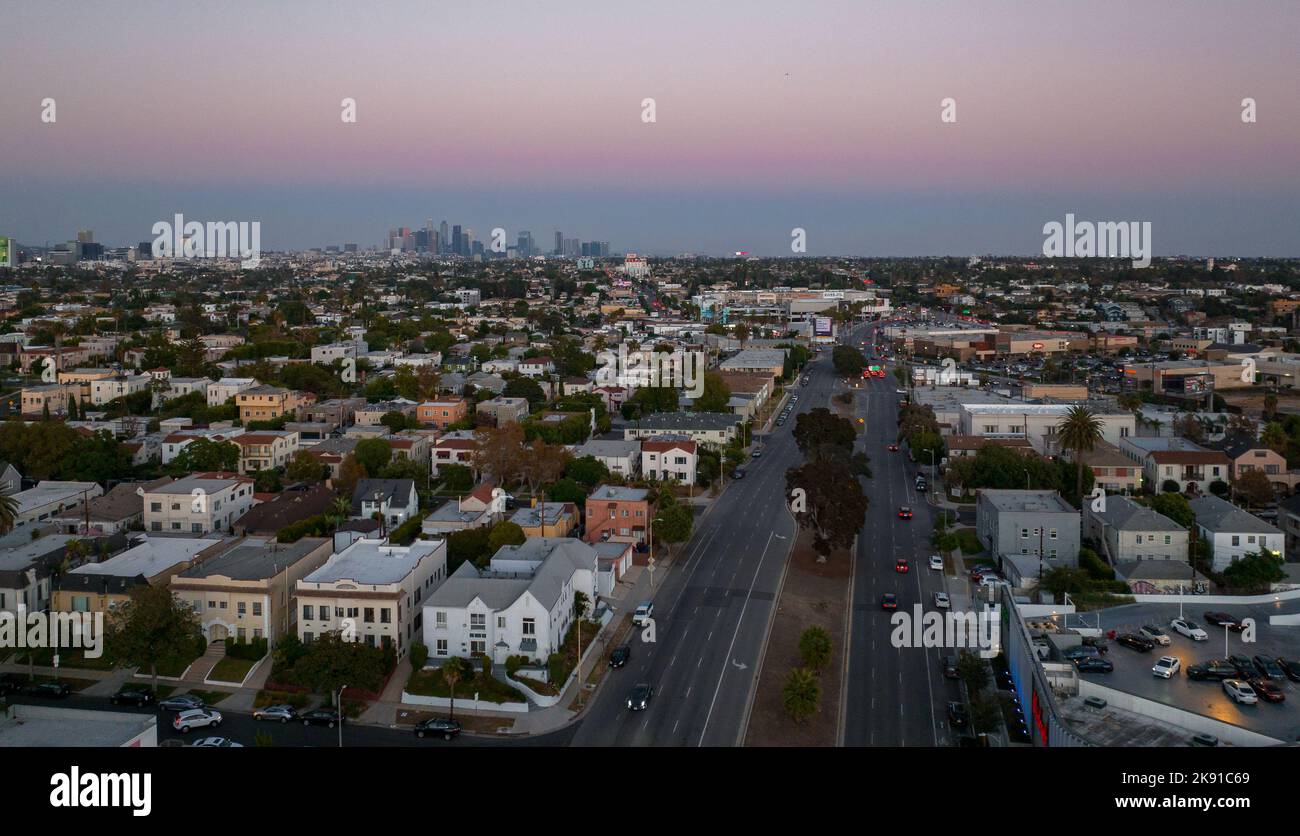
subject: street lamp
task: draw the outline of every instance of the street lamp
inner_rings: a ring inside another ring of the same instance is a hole
[[[342,703],[342,699],[343,693],[347,685],[341,685],[338,691],[336,702],[336,709],[338,717],[338,746],[342,749],[342,741],[343,721],[344,715]]]

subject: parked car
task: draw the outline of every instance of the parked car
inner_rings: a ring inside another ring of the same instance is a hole
[[[461,724],[453,718],[436,717],[426,719],[416,724],[414,728],[414,733],[417,738],[423,738],[430,735],[437,736],[442,736],[444,740],[450,740],[461,732]]]
[[[1162,656],[1155,664],[1152,669],[1153,675],[1161,678],[1170,679],[1180,670],[1181,664],[1178,658],[1170,656]]]
[[[650,685],[646,683],[638,683],[632,689],[627,700],[627,708],[632,711],[640,711],[646,709],[654,693],[654,688]]]
[[[965,704],[953,701],[948,703],[948,716],[950,724],[955,728],[965,728],[969,726],[970,718],[969,710]]]
[[[1226,612],[1218,611],[1208,611],[1202,614],[1204,619],[1210,624],[1239,632],[1244,631],[1244,626],[1235,618]]]
[[[744,478],[745,474],[744,468],[737,468],[733,469],[730,474],[730,478],[734,480],[739,480]]]
[[[1247,679],[1258,674],[1254,664],[1250,658],[1240,654],[1229,655],[1227,660],[1237,671],[1240,678]]]
[[[1287,678],[1294,682],[1300,683],[1300,660],[1288,659],[1281,657],[1277,657],[1276,661],[1282,668],[1286,674]]]
[[[159,708],[170,711],[176,711],[181,712],[189,710],[205,708],[205,704],[201,699],[194,695],[186,693],[161,700],[158,704]]]
[[[1220,744],[1218,738],[1213,735],[1206,733],[1200,733],[1190,737],[1190,744],[1194,746],[1209,747],[1216,747]]]
[[[611,652],[608,662],[609,668],[619,668],[624,666],[630,658],[630,644],[621,644],[615,648]]]
[[[1067,661],[1074,661],[1084,658],[1100,658],[1100,652],[1096,648],[1086,645],[1081,644],[1062,651],[1061,654],[1062,658]]]
[[[1283,680],[1287,678],[1284,670],[1272,656],[1262,654],[1258,654],[1253,657],[1254,666],[1260,674],[1271,679],[1279,680]]]
[[[212,736],[214,737],[207,737],[196,740],[191,744],[192,747],[211,748],[243,748],[243,745],[239,743],[224,737]]]
[[[638,627],[643,627],[648,626],[649,621],[653,615],[654,607],[653,603],[647,601],[639,604],[634,612],[632,619],[632,623]]]
[[[1186,670],[1188,678],[1194,680],[1226,680],[1241,676],[1236,667],[1226,660],[1211,660],[1206,662],[1189,666]]]
[[[1281,688],[1268,678],[1260,676],[1256,676],[1246,680],[1260,699],[1266,702],[1279,703],[1285,701],[1285,696]]]
[[[933,597],[935,607],[941,609],[950,609],[950,599],[947,593],[943,592],[935,592]]]
[[[1259,701],[1255,692],[1247,682],[1237,679],[1227,679],[1222,682],[1222,686],[1226,694],[1236,703],[1246,705],[1254,705]]]
[[[144,706],[153,704],[155,700],[154,694],[147,689],[131,688],[123,688],[109,698],[112,705],[125,705]]]
[[[1113,663],[1108,659],[1104,659],[1099,656],[1078,658],[1074,660],[1078,671],[1082,673],[1109,673],[1113,671],[1114,667]]]
[[[187,733],[195,728],[216,727],[220,725],[223,719],[220,713],[212,709],[201,708],[182,711],[173,719],[173,727],[182,733]]]
[[[1155,647],[1155,643],[1149,639],[1137,634],[1127,633],[1119,636],[1116,640],[1118,644],[1140,652],[1149,652]]]
[[[1206,641],[1209,635],[1195,622],[1189,619],[1183,618],[1173,618],[1170,623],[1170,627],[1176,632],[1195,641]]]
[[[70,686],[62,682],[41,682],[26,685],[21,689],[24,695],[35,697],[60,699],[67,697],[71,690]]]
[[[324,725],[330,728],[334,728],[336,724],[341,724],[343,721],[336,709],[330,708],[317,708],[302,713],[298,716],[303,722],[304,725]]]
[[[886,593],[882,595],[881,606],[883,610],[897,610],[897,597],[895,593]]]
[[[1171,640],[1167,633],[1159,627],[1155,625],[1144,625],[1138,630],[1139,634],[1161,646],[1170,646]]]
[[[941,555],[931,555],[929,559],[929,568],[936,570],[943,571],[944,567],[944,561]]]
[[[298,712],[292,705],[286,704],[276,704],[253,710],[253,718],[258,721],[265,720],[271,720],[283,723],[298,719]]]

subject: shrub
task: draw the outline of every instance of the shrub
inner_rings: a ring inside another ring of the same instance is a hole
[[[1166,493],[1179,493],[1180,489],[1178,483],[1173,480],[1164,480],[1162,484],[1162,491]]]
[[[429,653],[427,646],[420,642],[415,642],[411,645],[410,652],[410,663],[413,670],[417,671],[422,669],[427,661]]]
[[[250,661],[256,661],[267,655],[268,643],[266,637],[240,641],[232,637],[227,637],[224,642],[227,656],[232,658]]]

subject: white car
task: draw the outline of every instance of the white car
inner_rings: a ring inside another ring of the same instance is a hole
[[[1223,681],[1222,685],[1224,690],[1233,701],[1240,704],[1253,705],[1257,703],[1258,699],[1254,690],[1247,682],[1236,679],[1229,679]]]
[[[1155,625],[1148,624],[1143,626],[1138,630],[1139,634],[1161,646],[1168,646],[1172,643],[1170,637],[1162,629]]]
[[[184,734],[196,728],[215,727],[220,725],[223,719],[220,713],[212,709],[193,709],[180,712],[173,721],[173,727]]]
[[[1189,619],[1183,618],[1175,618],[1170,623],[1170,627],[1178,633],[1195,641],[1206,641],[1209,635],[1195,622]]]
[[[243,748],[242,744],[223,737],[207,737],[196,740],[191,746],[194,747],[217,748]]]
[[[1153,675],[1163,678],[1168,679],[1172,678],[1181,668],[1181,664],[1178,658],[1170,656],[1162,656],[1152,668]]]
[[[931,555],[929,559],[929,568],[941,571],[944,569],[944,562],[942,556],[935,554],[937,555]]]
[[[946,592],[934,592],[934,603],[936,608],[945,609],[950,609],[950,599]]]
[[[650,602],[642,602],[636,609],[631,620],[636,627],[643,627],[647,626],[653,614],[654,605]]]

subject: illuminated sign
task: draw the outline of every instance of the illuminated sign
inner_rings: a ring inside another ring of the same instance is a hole
[[[1041,350],[1045,347],[1043,343],[1037,342],[1032,344],[1032,350]]]

